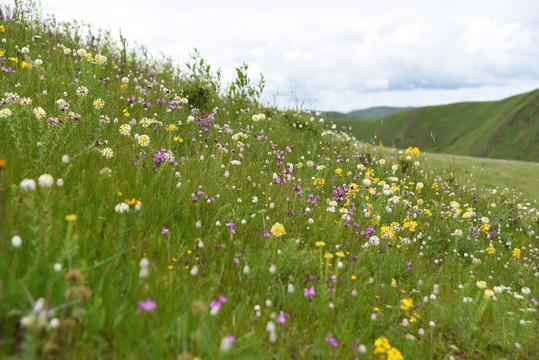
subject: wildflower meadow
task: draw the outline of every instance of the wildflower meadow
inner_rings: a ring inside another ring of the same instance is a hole
[[[156,58],[143,49],[129,47],[129,39],[115,40],[109,32],[82,22],[65,23],[39,16],[38,7],[31,4],[0,7],[0,357],[18,359],[417,359],[537,359],[539,250],[537,237],[539,213],[534,202],[507,187],[483,188],[466,179],[449,176],[426,165],[421,150],[415,147],[394,151],[356,141],[348,128],[329,123],[323,114],[298,108],[285,110],[261,105],[264,78],[250,79],[247,65],[238,66],[236,79],[224,84],[220,74],[195,49],[187,64],[176,65],[166,58]]]

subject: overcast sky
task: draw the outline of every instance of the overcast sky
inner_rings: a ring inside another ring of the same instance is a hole
[[[400,106],[436,105],[460,101],[495,100],[539,88],[539,0],[396,0],[316,1],[276,0],[261,2],[254,0],[167,0],[96,0],[86,1],[64,0],[42,0],[43,13],[54,13],[59,20],[78,19],[109,30],[117,39],[119,27],[132,46],[136,42],[145,46],[154,54],[163,53],[172,57],[177,64],[184,65],[189,59],[189,55],[195,47],[209,63],[222,68],[226,81],[230,81],[235,68],[244,62],[248,64],[251,77],[256,79],[261,71],[267,80],[264,99],[273,104],[276,98],[278,107],[292,107],[299,103],[308,109],[348,111],[379,105]]]

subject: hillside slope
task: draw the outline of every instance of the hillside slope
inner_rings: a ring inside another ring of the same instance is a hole
[[[486,102],[469,102],[419,108],[398,113],[370,122],[348,122],[353,128],[354,135],[359,139],[365,141],[372,140],[375,136],[385,144],[403,148],[411,145],[418,146],[426,151],[492,158],[514,159],[529,161],[539,161],[539,147],[535,146],[539,140],[539,89],[531,92],[511,97],[500,101]]]

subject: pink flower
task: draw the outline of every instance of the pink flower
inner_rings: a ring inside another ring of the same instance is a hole
[[[279,315],[277,317],[276,322],[280,324],[285,323],[286,319],[290,316],[282,311],[280,311]]]
[[[167,234],[169,232],[169,228],[168,230],[167,228],[163,226],[161,233],[163,235]]]
[[[150,311],[155,309],[156,307],[156,302],[153,300],[149,298],[144,302],[139,302],[137,308],[137,312]]]
[[[314,285],[313,287],[307,288],[304,289],[304,296],[309,298],[315,295],[315,290]]]
[[[328,337],[325,338],[326,342],[332,346],[334,347],[338,347],[338,342],[336,338],[328,336]]]

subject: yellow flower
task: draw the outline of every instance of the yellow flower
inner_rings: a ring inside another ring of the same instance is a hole
[[[16,58],[14,57],[10,57],[7,59],[13,62],[17,63],[20,61]]]
[[[123,84],[120,86],[123,91],[125,89],[129,86],[127,84]]]
[[[326,243],[322,241],[318,241],[314,244],[318,247],[323,247],[327,244]]]
[[[382,354],[388,351],[391,347],[388,341],[385,337],[384,338],[383,336],[377,339],[376,339],[374,343],[375,347],[374,353],[375,355]]]
[[[0,33],[4,33],[5,31],[5,30],[4,26],[0,25]]]
[[[328,259],[328,260],[333,258],[335,256],[331,253],[325,253],[324,258]]]
[[[5,50],[1,49],[0,50],[0,57],[3,57],[5,53]]]
[[[177,126],[173,124],[169,124],[168,126],[167,124],[166,131],[171,131],[178,130],[178,127]]]
[[[343,252],[339,252],[335,253],[336,256],[344,258],[345,256]]]
[[[410,298],[406,298],[401,300],[402,305],[399,307],[403,310],[407,311],[411,308],[413,307],[413,300]]]
[[[137,202],[138,201],[134,198],[130,199],[132,200],[126,199],[124,201],[125,203],[131,206],[134,206]]]
[[[183,138],[176,136],[173,138],[173,142],[174,141],[182,143],[184,141]]]
[[[387,360],[402,360],[404,359],[401,353],[398,349],[394,348],[391,348],[387,353]]]
[[[283,225],[277,222],[277,223],[274,224],[271,229],[271,233],[275,236],[279,237],[285,234],[286,234],[285,229]]]
[[[77,219],[77,215],[73,214],[69,214],[71,215],[67,215],[65,218],[66,221],[71,222],[75,221]]]
[[[521,250],[517,248],[516,247],[513,251],[513,252],[512,256],[515,261],[518,261],[520,259],[521,255]]]

